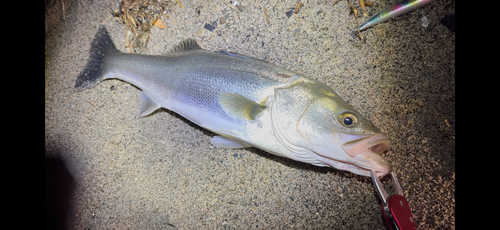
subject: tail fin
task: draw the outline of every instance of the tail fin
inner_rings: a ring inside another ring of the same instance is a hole
[[[115,52],[119,52],[116,48],[108,33],[107,29],[103,25],[99,29],[92,42],[88,61],[85,67],[78,76],[76,81],[75,88],[81,90],[93,86],[101,81],[103,76],[102,73],[103,64],[106,59],[106,57]]]

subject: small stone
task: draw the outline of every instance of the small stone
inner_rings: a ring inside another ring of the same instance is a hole
[[[215,27],[207,23],[206,23],[204,27],[206,29],[210,31],[212,31],[216,28]]]

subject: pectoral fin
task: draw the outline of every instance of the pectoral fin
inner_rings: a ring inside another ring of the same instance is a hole
[[[240,95],[228,93],[224,93],[219,96],[219,102],[221,106],[227,114],[229,114],[235,118],[238,119],[250,120],[254,120],[257,114],[266,108],[258,103]]]
[[[139,108],[139,112],[138,113],[141,118],[150,114],[156,110],[160,108],[160,107],[157,102],[156,102],[145,94],[142,90],[139,96],[140,100]]]

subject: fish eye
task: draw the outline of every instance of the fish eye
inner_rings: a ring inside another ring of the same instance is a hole
[[[340,116],[340,118],[341,124],[347,127],[352,127],[356,122],[357,124],[357,119],[355,115],[350,113],[345,113]]]

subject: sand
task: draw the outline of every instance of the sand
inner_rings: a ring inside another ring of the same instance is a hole
[[[73,90],[76,77],[86,63],[91,41],[99,26],[118,5],[117,1],[70,1],[52,0],[47,3],[45,24],[45,159],[62,159],[69,170],[74,182],[64,223],[68,229],[375,229],[385,229],[380,214],[380,201],[370,178],[330,168],[322,168],[275,156],[257,149],[218,149],[211,146],[209,141],[214,134],[201,128],[172,112],[163,109],[143,118],[137,117],[139,89],[120,80],[107,80],[88,90],[78,91]],[[332,1],[305,1],[298,14],[287,17],[286,13],[297,1],[238,1],[245,8],[242,12],[231,7],[232,3],[220,0],[187,2],[181,0],[184,8],[177,7],[163,19],[166,29],[152,28],[146,54],[163,54],[186,38],[195,38],[203,49],[232,51],[264,60],[304,74],[327,84],[393,140],[393,144],[385,156],[392,163],[411,208],[418,229],[455,229],[455,34],[439,22],[445,15],[455,12],[455,5],[440,1],[362,32],[366,43],[362,44],[351,35],[357,25],[344,0],[332,6]],[[111,18],[105,25],[119,50],[126,50],[126,26]],[[368,14],[372,15],[388,6],[393,1],[375,0],[376,5],[368,8]],[[423,28],[420,19],[424,13],[431,23]],[[203,26],[217,22],[216,30],[210,31]],[[391,192],[390,181],[386,176],[383,181]],[[220,24],[220,17],[226,17],[226,23]],[[264,6],[271,24],[266,21]],[[361,15],[359,23],[368,18]],[[351,3],[359,8],[358,0]]]

